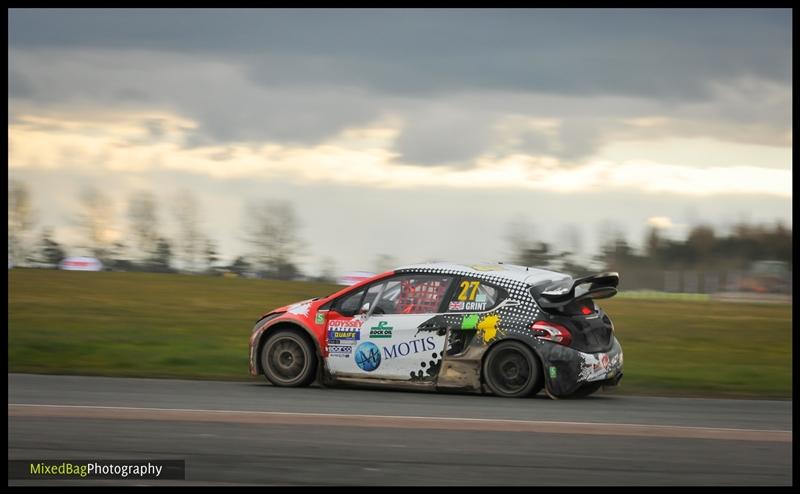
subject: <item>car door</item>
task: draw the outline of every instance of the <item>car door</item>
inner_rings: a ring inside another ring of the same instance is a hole
[[[448,275],[428,274],[403,274],[378,282],[366,289],[360,301],[360,313],[343,319],[338,323],[336,317],[328,321],[328,337],[337,343],[328,342],[329,352],[332,347],[337,352],[331,352],[326,362],[329,372],[337,377],[407,381],[432,381],[436,376],[442,357],[445,341],[444,331],[437,328],[427,329],[421,326],[439,312],[447,299],[452,285],[453,277]],[[341,327],[347,327],[346,331],[338,332]]]
[[[467,349],[479,332],[481,340],[486,344],[496,336],[500,317],[491,313],[509,296],[502,288],[479,278],[463,276],[458,279],[446,306],[447,314],[446,320],[449,321],[448,343],[446,353],[448,357],[458,355]]]

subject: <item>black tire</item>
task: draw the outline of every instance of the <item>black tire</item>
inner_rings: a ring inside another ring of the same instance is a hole
[[[483,376],[485,382],[494,395],[505,397],[523,397],[537,393],[541,390],[543,383],[541,368],[538,359],[530,348],[521,342],[513,341],[500,343],[492,349],[485,359],[483,367]]]
[[[262,348],[260,359],[264,375],[268,381],[277,386],[286,387],[298,387],[310,385],[315,378],[317,363],[317,355],[312,345],[307,338],[295,330],[278,330],[269,336]]]

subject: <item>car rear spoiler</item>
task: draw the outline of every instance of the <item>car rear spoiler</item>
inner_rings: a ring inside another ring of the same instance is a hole
[[[574,279],[563,280],[547,286],[539,295],[538,304],[544,308],[560,308],[574,301],[590,298],[597,299],[610,298],[616,294],[619,281],[619,274],[615,272],[607,272]]]

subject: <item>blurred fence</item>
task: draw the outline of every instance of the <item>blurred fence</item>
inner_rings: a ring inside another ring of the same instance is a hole
[[[748,271],[735,270],[717,271],[677,270],[629,270],[621,272],[620,291],[654,291],[670,293],[711,294],[730,292],[738,292],[792,295],[792,279],[790,271],[777,275],[765,275]]]

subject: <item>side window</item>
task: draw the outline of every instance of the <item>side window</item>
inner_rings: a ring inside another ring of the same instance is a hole
[[[361,301],[366,290],[362,289],[353,294],[347,296],[339,301],[336,305],[336,311],[345,316],[352,316],[356,314],[361,305]]]
[[[362,306],[368,303],[370,308],[374,305],[377,297],[381,292],[385,284],[386,283],[382,283],[372,284],[367,290],[366,296],[361,304]]]
[[[339,313],[345,316],[353,316],[360,312],[361,308],[368,303],[371,308],[385,283],[377,283],[367,287],[365,296],[365,289],[362,289],[353,294],[341,299],[336,308]]]
[[[499,304],[506,296],[504,292],[499,288],[476,279],[465,278],[460,280],[458,285],[454,291],[448,305],[448,312],[473,312],[490,310]]]
[[[372,314],[428,314],[437,313],[442,302],[453,280],[450,276],[420,274],[422,275],[405,275],[388,281],[374,309]]]

